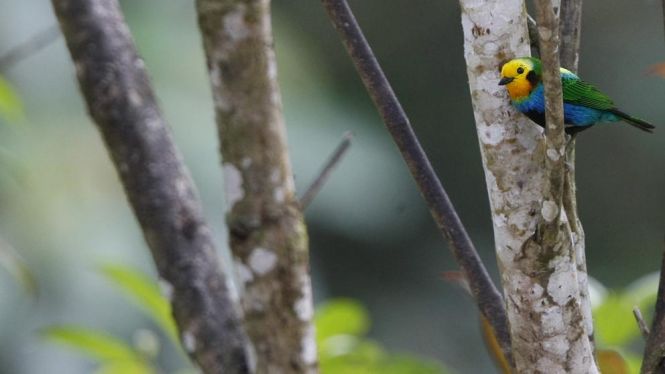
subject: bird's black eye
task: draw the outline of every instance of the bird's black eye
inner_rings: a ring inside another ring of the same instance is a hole
[[[517,70],[517,73],[520,74],[524,73],[524,69],[521,67],[520,66]]]

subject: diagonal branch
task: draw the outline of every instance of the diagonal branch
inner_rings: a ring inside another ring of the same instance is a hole
[[[59,39],[61,35],[58,24],[54,24],[40,31],[31,37],[26,41],[12,48],[0,56],[0,72],[6,71],[27,58],[35,54]]]
[[[345,0],[321,0],[335,28],[338,32],[362,80],[381,116],[387,129],[398,147],[437,225],[448,241],[451,249],[460,267],[469,281],[472,293],[481,312],[491,325],[505,355],[512,362],[509,328],[501,296],[489,276],[478,254],[440,181],[434,171],[411,126],[409,121],[366,40],[350,8]]]
[[[74,63],[81,91],[87,104],[89,114],[96,123],[121,179],[126,193],[152,253],[161,281],[172,304],[174,316],[181,334],[182,345],[205,373],[249,373],[251,365],[245,352],[247,340],[243,330],[237,306],[231,298],[209,229],[204,221],[201,205],[191,179],[173,142],[171,134],[158,106],[143,63],[137,52],[116,0],[53,0],[53,5]]]
[[[303,194],[300,200],[301,209],[305,211],[327,181],[336,167],[341,161],[346,153],[349,149],[353,135],[350,131],[344,133],[341,141],[330,156],[317,176]]]

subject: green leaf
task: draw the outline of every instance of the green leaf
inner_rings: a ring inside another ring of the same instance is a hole
[[[172,339],[175,344],[179,346],[179,342],[177,330],[174,320],[171,313],[171,308],[168,300],[161,295],[159,288],[152,278],[141,272],[125,266],[108,264],[101,267],[103,273],[117,285],[127,294],[132,297],[137,304],[144,309],[147,313],[167,334]]]
[[[41,335],[48,340],[68,346],[91,358],[101,362],[108,362],[112,361],[125,362],[136,362],[142,360],[140,356],[130,345],[119,339],[100,331],[74,326],[53,326],[42,331]]]
[[[4,268],[30,295],[35,296],[37,295],[38,289],[37,283],[35,277],[22,259],[11,245],[0,237],[0,267]]]
[[[6,79],[0,75],[0,118],[3,118],[9,122],[17,122],[24,118],[24,112],[23,105],[18,95],[16,94],[14,89]]]
[[[141,361],[118,361],[120,362],[113,361],[113,362],[104,363],[100,367],[94,374],[152,374],[157,372],[155,369],[145,362]]]
[[[327,302],[318,308],[315,317],[315,321],[317,333],[317,341],[320,345],[324,340],[337,335],[349,335],[359,337],[364,335],[368,330],[370,323],[368,314],[364,307],[357,302],[349,299],[336,299]]]
[[[595,309],[594,314],[597,335],[599,342],[607,346],[622,346],[628,343],[640,334],[632,313],[633,303],[631,299],[616,293],[610,293],[599,307]]]

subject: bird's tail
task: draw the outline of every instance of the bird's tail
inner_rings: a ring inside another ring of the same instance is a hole
[[[645,121],[638,118],[633,117],[628,114],[617,109],[612,109],[608,111],[619,117],[623,120],[630,125],[635,127],[643,131],[647,132],[652,133],[655,126]]]

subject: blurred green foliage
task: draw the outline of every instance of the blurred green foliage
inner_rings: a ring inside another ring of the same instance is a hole
[[[368,313],[358,302],[347,299],[334,299],[317,308],[315,319],[320,367],[323,373],[336,374],[447,374],[451,372],[435,361],[428,360],[405,354],[390,353],[378,343],[364,337],[370,326],[370,319]],[[160,350],[160,345],[154,334],[142,329],[132,344],[101,331],[73,325],[51,326],[43,330],[42,335],[46,340],[70,347],[97,363],[97,374],[149,374],[164,372],[157,364],[155,360]],[[134,299],[153,320],[161,331],[169,337],[175,345],[179,345],[175,324],[171,316],[169,301],[161,295],[158,285],[147,275],[129,267],[113,264],[107,264],[101,267],[101,272],[124,293]],[[194,369],[184,357],[180,365],[188,366],[176,372],[183,373]],[[165,372],[175,372],[168,368]]]
[[[315,316],[315,321],[317,332],[317,344],[319,352],[319,362],[322,373],[339,374],[372,374],[376,373],[399,374],[443,374],[452,372],[443,367],[440,363],[405,354],[398,354],[390,353],[378,343],[365,336],[370,326],[370,319],[368,313],[358,302],[348,299],[333,299],[318,307]]]
[[[102,272],[116,285],[137,303],[171,339],[177,345],[179,341],[176,326],[171,314],[171,309],[168,300],[161,295],[158,285],[147,275],[127,267],[118,265],[107,264],[101,267]],[[172,290],[163,291],[169,294]]]
[[[24,111],[23,104],[19,96],[9,82],[0,74],[0,124],[3,120],[11,123],[15,123],[24,118]]]
[[[595,293],[600,296],[594,303],[593,313],[596,342],[599,349],[614,351],[624,359],[630,369],[630,373],[635,374],[639,373],[642,354],[643,340],[637,323],[633,315],[633,307],[636,306],[644,313],[644,317],[647,321],[651,320],[651,315],[655,305],[659,278],[659,273],[651,273],[635,281],[624,289],[607,292],[603,290]]]
[[[152,367],[140,353],[130,345],[122,340],[106,334],[98,330],[93,330],[75,326],[59,326],[48,328],[42,331],[42,336],[47,340],[71,347],[99,363],[99,370],[96,372],[113,373],[135,373],[150,374],[155,372]]]

